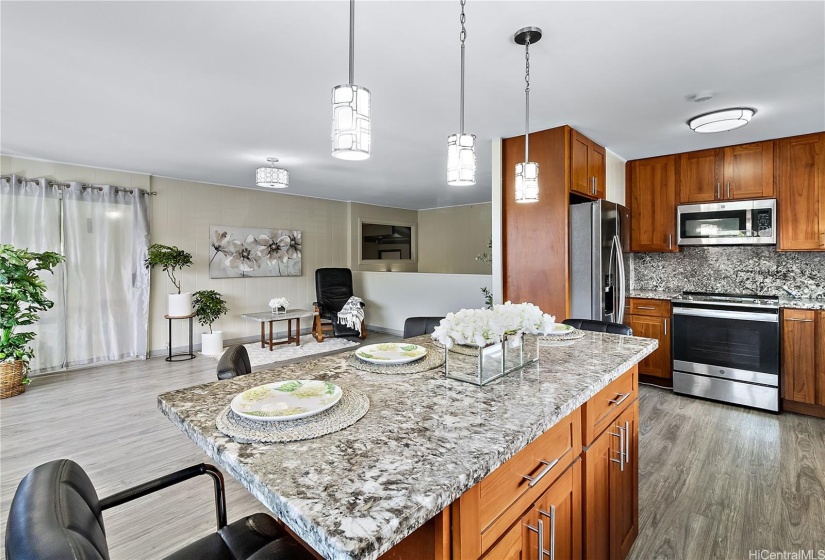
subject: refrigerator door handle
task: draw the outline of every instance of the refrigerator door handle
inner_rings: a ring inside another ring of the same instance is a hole
[[[617,258],[619,278],[618,282],[619,284],[619,302],[618,309],[616,313],[617,323],[622,323],[624,316],[624,312],[626,301],[626,287],[624,261],[624,254],[620,239],[618,235],[614,236],[614,241],[617,246]]]
[[[612,297],[613,299],[613,313],[606,313],[604,307],[602,310],[602,314],[604,318],[609,318],[612,322],[617,315],[616,302],[617,304],[617,293],[616,289],[617,275],[613,274],[618,270],[614,268],[614,261],[616,246],[615,237],[611,244],[608,265],[608,274],[613,283]],[[605,308],[607,302],[605,300]]]

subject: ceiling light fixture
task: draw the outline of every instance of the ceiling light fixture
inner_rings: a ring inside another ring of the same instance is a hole
[[[475,184],[476,157],[474,152],[476,136],[472,134],[465,134],[464,129],[465,49],[466,31],[465,24],[466,18],[464,9],[466,0],[460,0],[461,8],[460,21],[461,25],[460,40],[461,45],[460,52],[460,119],[459,133],[448,136],[447,169],[447,183],[451,186],[469,186]]]
[[[363,160],[370,157],[371,146],[370,91],[354,83],[354,0],[350,0],[349,57],[349,80],[347,84],[337,86],[332,89],[333,119],[332,132],[332,155],[338,159],[351,160]]]
[[[537,202],[539,198],[539,192],[538,179],[539,167],[538,163],[529,161],[529,105],[530,79],[529,46],[539,41],[543,35],[541,29],[536,27],[525,27],[516,32],[514,40],[517,44],[525,46],[525,96],[526,100],[525,109],[525,159],[523,163],[516,164],[515,173],[515,200],[520,203]]]
[[[745,126],[757,112],[753,109],[749,108],[733,108],[706,113],[692,118],[687,122],[688,126],[695,132],[700,133],[709,133],[722,132],[736,129]]]
[[[289,173],[286,169],[274,167],[274,164],[280,160],[278,158],[270,157],[266,159],[270,163],[270,167],[261,167],[256,170],[256,183],[258,187],[277,188],[287,188],[289,185]]]

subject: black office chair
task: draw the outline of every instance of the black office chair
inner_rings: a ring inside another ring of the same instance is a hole
[[[566,319],[561,323],[572,326],[577,329],[588,331],[622,335],[631,336],[633,335],[632,329],[628,326],[622,324],[602,321],[585,319]]]
[[[410,317],[405,320],[403,337],[408,338],[432,333],[444,317]]]
[[[312,332],[318,342],[323,342],[324,331],[330,332],[336,337],[353,337],[357,336],[362,339],[366,339],[366,328],[363,321],[359,331],[338,322],[338,314],[349,299],[353,295],[353,286],[351,269],[345,268],[322,268],[315,271],[316,295],[315,310],[317,314],[313,323]]]
[[[249,358],[248,352],[243,345],[235,345],[228,348],[221,357],[218,363],[217,370],[217,376],[219,380],[228,379],[241,375],[245,375],[251,373],[252,368]]]
[[[227,525],[225,497],[222,475],[213,465],[203,464],[193,466],[99,500],[96,492],[88,476],[78,464],[68,459],[60,459],[38,466],[24,477],[15,494],[10,509],[5,538],[6,558],[10,560],[46,559],[53,560],[110,560],[101,511],[128,502],[202,474],[212,477],[215,489],[215,500],[218,531],[194,542],[168,556],[165,560],[189,560],[200,559],[221,560],[261,559],[310,560],[314,558],[269,515],[258,513]]]

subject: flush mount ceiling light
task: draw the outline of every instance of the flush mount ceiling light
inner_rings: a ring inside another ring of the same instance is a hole
[[[448,136],[447,171],[447,183],[451,186],[469,186],[475,184],[476,157],[474,150],[476,137],[472,134],[464,134],[464,88],[465,60],[465,46],[466,34],[465,23],[466,19],[464,9],[466,0],[460,0],[461,10],[460,20],[461,24],[460,41],[461,45],[460,52],[460,119],[459,133]]]
[[[351,160],[363,160],[370,157],[371,144],[370,93],[367,89],[354,84],[354,0],[350,0],[349,57],[349,83],[334,87],[332,91],[333,116],[332,135],[332,155],[338,159]]]
[[[748,124],[756,112],[753,108],[733,108],[706,113],[692,118],[687,123],[691,130],[698,133],[710,133],[727,131],[739,128]]]
[[[266,159],[272,165],[269,167],[261,167],[256,170],[256,183],[258,187],[279,188],[287,188],[289,185],[289,173],[287,169],[277,168],[273,165],[280,160],[277,158],[271,157]]]
[[[516,32],[514,40],[517,44],[525,46],[525,97],[526,101],[525,108],[525,159],[523,163],[516,164],[515,171],[515,200],[520,203],[537,202],[539,198],[538,176],[539,170],[538,163],[529,161],[529,105],[530,81],[529,46],[539,41],[543,35],[541,29],[536,27],[525,27]]]

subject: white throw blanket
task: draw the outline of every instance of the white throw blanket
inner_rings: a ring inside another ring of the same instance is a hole
[[[354,296],[349,298],[349,299],[338,314],[338,323],[345,325],[355,330],[361,331],[361,325],[364,319],[364,310],[361,305],[362,301],[360,298]]]

